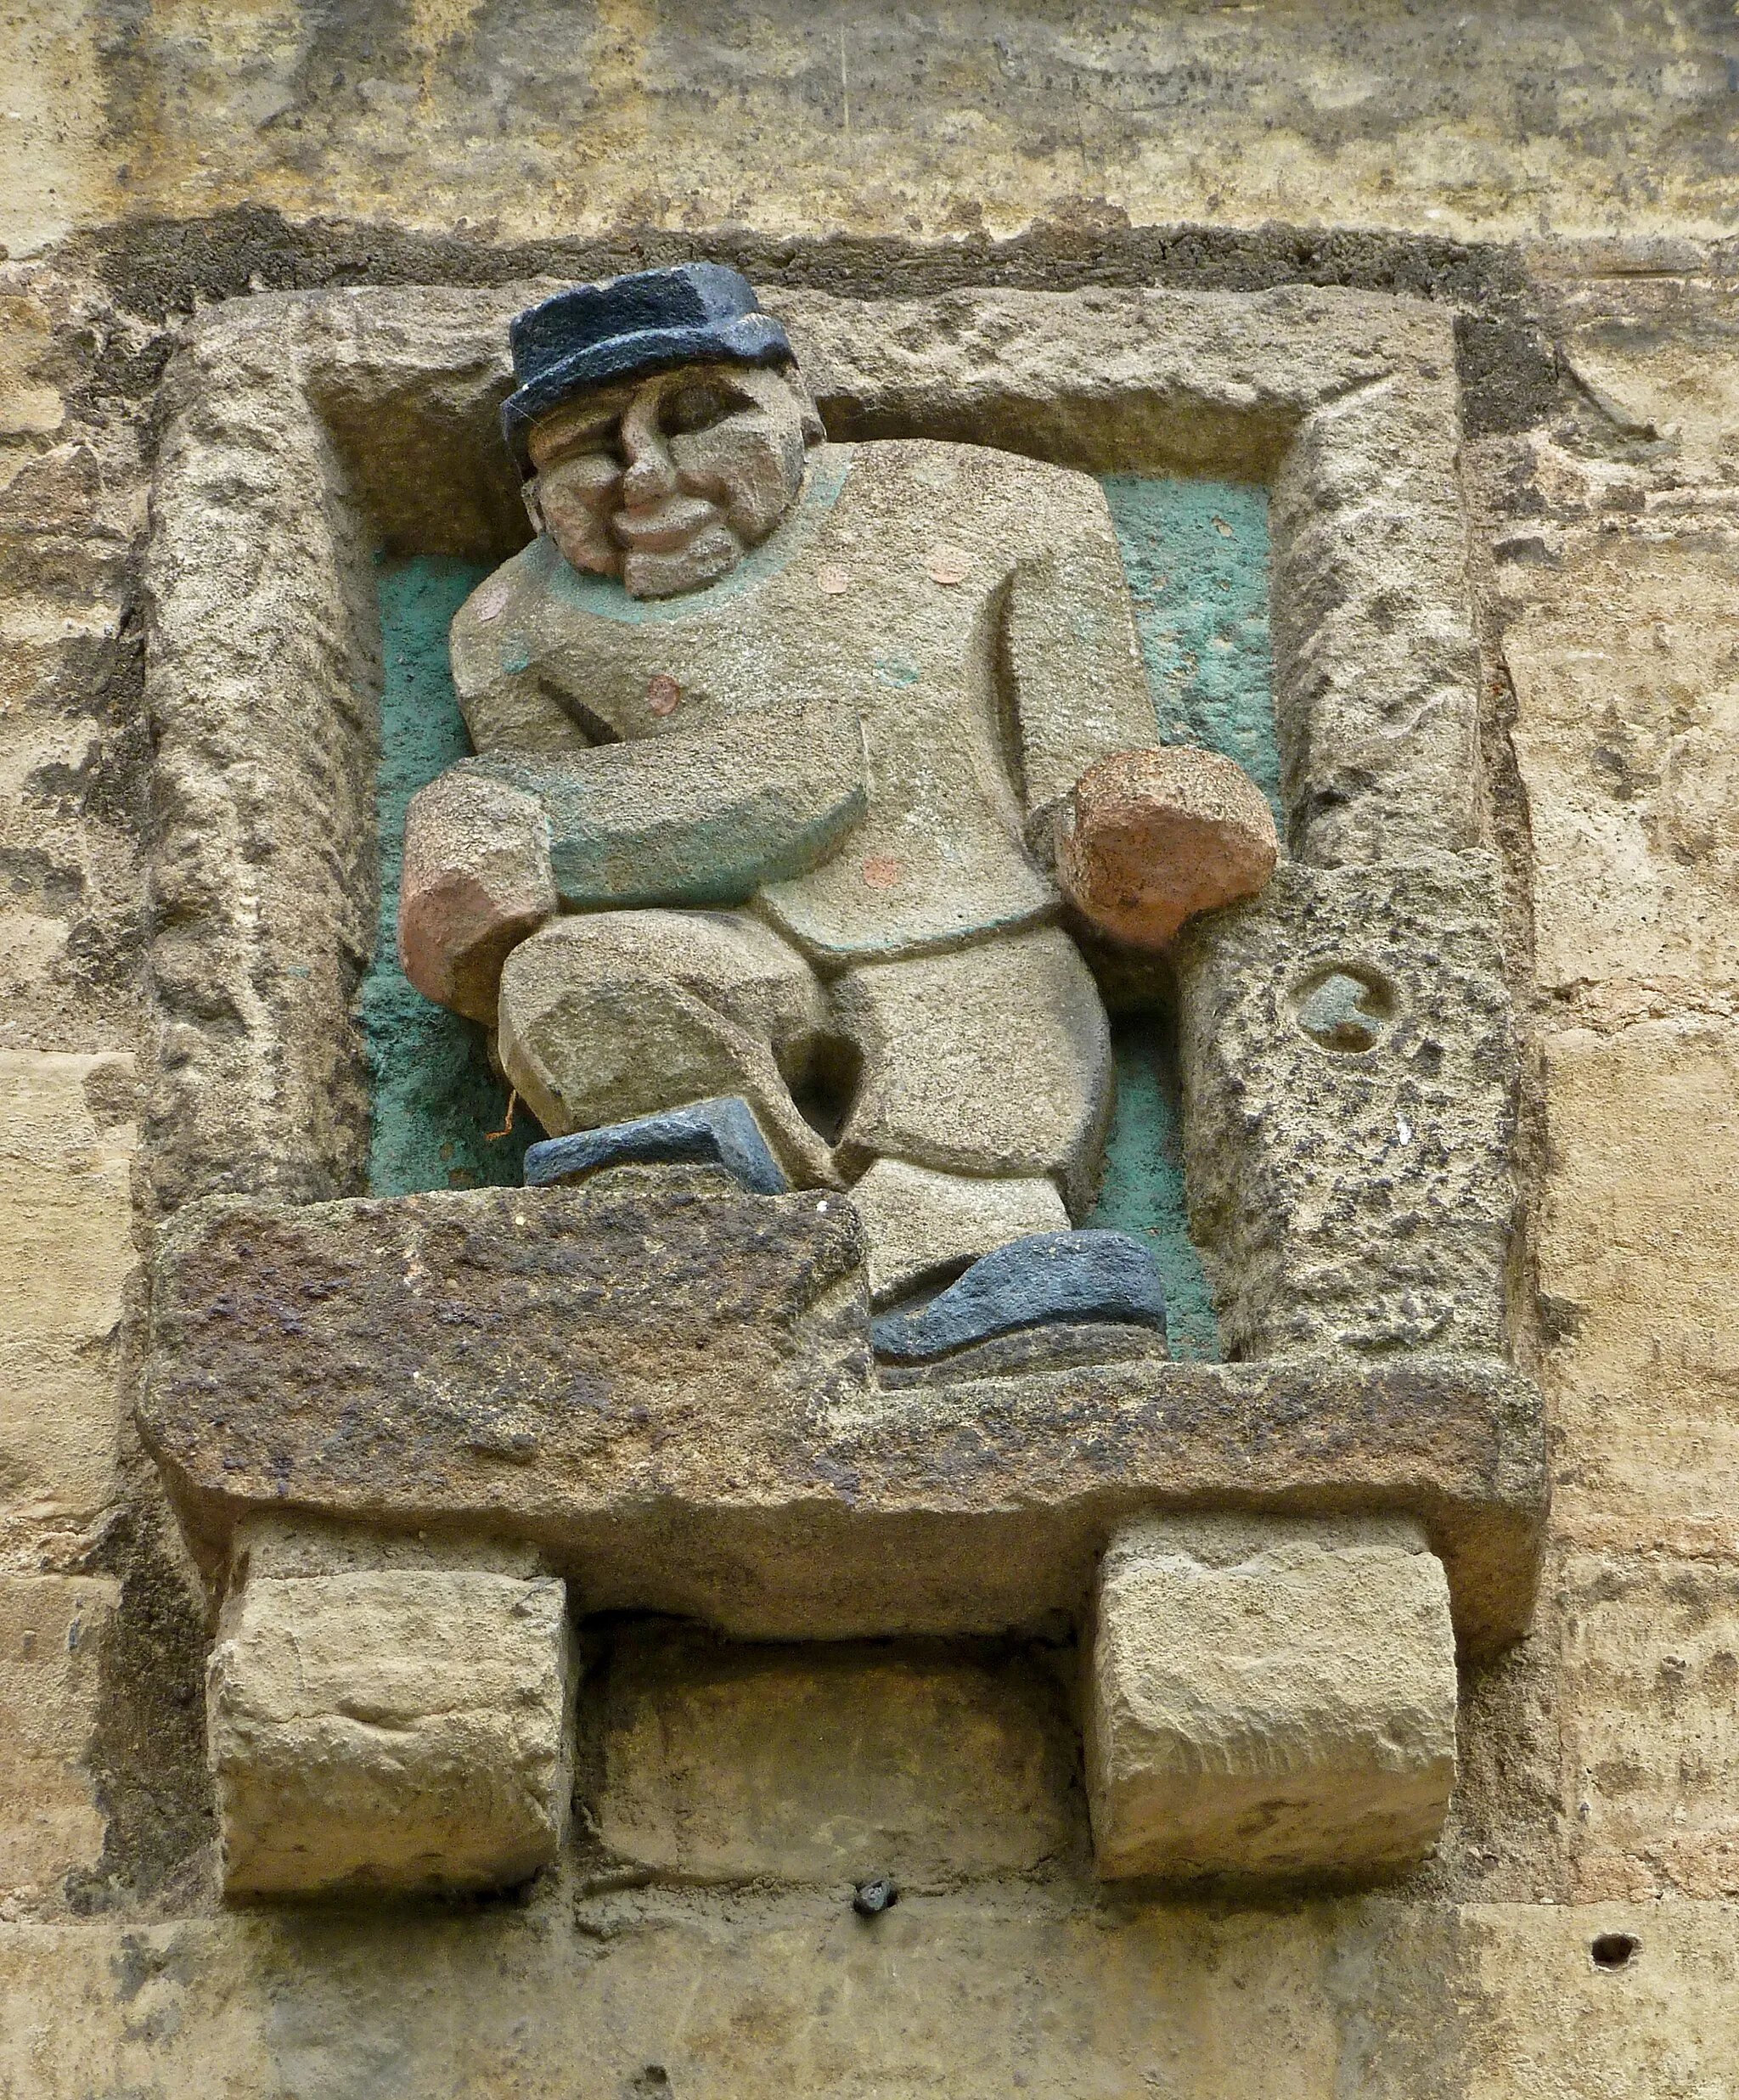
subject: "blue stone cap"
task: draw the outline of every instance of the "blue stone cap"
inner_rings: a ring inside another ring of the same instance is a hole
[[[523,476],[531,472],[526,442],[531,425],[572,396],[590,386],[629,379],[695,361],[729,361],[763,365],[789,364],[795,359],[783,325],[761,311],[754,290],[740,273],[718,263],[693,262],[572,287],[517,315],[509,324],[509,340],[518,387],[501,408],[502,431]]]
[[[959,1279],[916,1313],[886,1313],[871,1325],[875,1355],[897,1363],[935,1360],[988,1339],[1053,1324],[1089,1322],[1139,1326],[1164,1332],[1166,1311],[1163,1289],[1154,1252],[1145,1241],[1113,1230],[1090,1229],[1030,1235],[1007,1244],[977,1259]]]
[[[768,1144],[751,1108],[742,1096],[713,1098],[666,1112],[537,1143],[527,1148],[524,1163],[526,1186],[536,1187],[578,1181],[608,1167],[631,1163],[716,1165],[732,1174],[749,1191],[763,1194],[786,1194],[791,1186]]]

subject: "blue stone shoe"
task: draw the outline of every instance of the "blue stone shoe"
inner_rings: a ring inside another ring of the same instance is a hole
[[[1140,1326],[1164,1332],[1165,1299],[1157,1264],[1147,1244],[1130,1236],[1105,1230],[1031,1234],[981,1257],[960,1279],[915,1313],[886,1313],[871,1324],[875,1354],[893,1363],[936,1360],[996,1337],[1048,1325],[1094,1322]]]
[[[541,1186],[577,1181],[607,1167],[631,1163],[689,1164],[722,1167],[752,1193],[787,1194],[791,1185],[771,1150],[747,1101],[740,1096],[707,1099],[683,1107],[533,1144],[525,1155],[525,1185]]]

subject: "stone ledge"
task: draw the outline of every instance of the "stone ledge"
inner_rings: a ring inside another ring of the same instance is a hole
[[[751,1639],[1000,1631],[1076,1617],[1111,1529],[1131,1513],[1187,1507],[1414,1515],[1445,1564],[1461,1648],[1484,1653],[1521,1636],[1531,1613],[1546,1493],[1540,1405],[1533,1386],[1496,1360],[1415,1354],[1230,1365],[1129,1360],[883,1391],[874,1382],[860,1226],[838,1196],[751,1196],[700,1169],[627,1170],[574,1189],[477,1191],[284,1208],[224,1197],[189,1205],[164,1231],[156,1268],[151,1360],[138,1421],[195,1541],[221,1557],[241,1515],[266,1509],[534,1543],[575,1587],[578,1608],[670,1611]]]

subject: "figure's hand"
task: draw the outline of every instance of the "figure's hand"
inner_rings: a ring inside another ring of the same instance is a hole
[[[1196,914],[1257,893],[1277,864],[1278,839],[1268,802],[1247,774],[1232,760],[1194,746],[1117,752],[1088,768],[1057,813],[1055,840],[1057,874],[1065,896],[1095,927],[1128,946],[1151,950],[1168,947],[1185,921]]]
[[[510,950],[558,909],[548,821],[537,800],[506,783],[461,768],[433,781],[413,797],[408,814],[398,926],[400,952],[406,974],[415,988],[437,1004],[493,1027],[502,968]]]

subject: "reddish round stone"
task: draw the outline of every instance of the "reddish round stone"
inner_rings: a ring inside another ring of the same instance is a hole
[[[1094,925],[1126,945],[1151,949],[1166,948],[1188,918],[1259,892],[1278,861],[1278,840],[1271,813],[1258,788],[1233,761],[1196,746],[1123,752],[1100,762],[1082,776],[1061,814],[1057,839],[1057,874],[1066,897]]]

